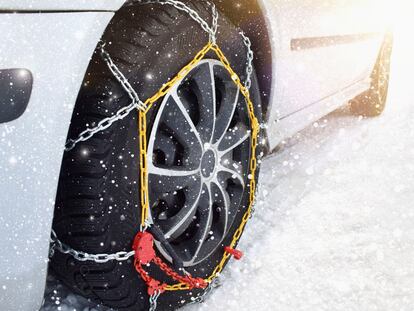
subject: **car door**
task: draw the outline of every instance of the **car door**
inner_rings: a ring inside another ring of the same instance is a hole
[[[383,31],[374,1],[370,0],[284,0],[276,1],[262,1],[262,6],[267,15],[273,39],[274,68],[273,95],[272,104],[269,121],[272,127],[272,122],[288,117],[364,79],[368,78],[374,65],[383,35]]]

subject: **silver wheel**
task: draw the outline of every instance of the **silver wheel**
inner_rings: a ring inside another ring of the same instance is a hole
[[[247,183],[250,153],[250,126],[244,100],[239,90],[222,64],[216,60],[208,59],[202,61],[165,96],[156,115],[148,142],[148,165],[150,200],[150,219],[153,225],[159,228],[185,266],[192,266],[204,260],[220,246],[240,209],[240,205]],[[170,261],[171,257],[160,243],[156,243],[160,252]]]
[[[393,37],[389,33],[385,38],[374,68],[371,77],[371,84],[370,89],[359,95],[351,101],[351,111],[355,114],[370,117],[379,116],[384,111],[387,99],[389,82],[390,72],[390,65],[393,43]]]

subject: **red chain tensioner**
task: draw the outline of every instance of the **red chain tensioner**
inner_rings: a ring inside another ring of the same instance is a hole
[[[239,250],[229,247],[231,246],[226,246],[224,251],[228,253],[234,257],[234,259],[239,260],[243,257],[243,252]]]
[[[146,232],[139,232],[135,237],[133,244],[133,249],[135,252],[135,256],[134,265],[137,271],[148,287],[148,294],[151,296],[157,293],[162,293],[166,290],[167,284],[159,281],[153,278],[144,270],[143,265],[149,265],[151,262],[158,266],[164,273],[174,280],[188,285],[189,289],[198,288],[205,289],[208,284],[203,278],[195,278],[190,275],[183,276],[179,274],[162,261],[162,259],[157,256],[154,249],[154,239],[151,233],[144,231]]]

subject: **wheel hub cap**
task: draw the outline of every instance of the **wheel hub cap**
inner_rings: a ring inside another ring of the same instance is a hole
[[[207,149],[204,153],[201,160],[201,172],[202,176],[206,179],[209,179],[214,176],[217,164],[216,159],[216,155],[215,151],[211,149]]]
[[[156,115],[149,139],[147,156],[150,210],[149,221],[161,230],[169,243],[186,267],[195,265],[206,259],[218,248],[223,247],[222,242],[227,235],[236,217],[241,210],[240,205],[246,188],[249,169],[250,149],[250,124],[243,96],[223,65],[218,61],[209,59],[201,61],[183,80],[178,82],[164,98]],[[172,259],[161,243],[156,242],[157,248],[168,261]]]

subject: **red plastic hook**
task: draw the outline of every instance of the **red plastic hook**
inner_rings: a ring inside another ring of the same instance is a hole
[[[146,232],[139,232],[136,236],[133,243],[133,250],[135,250],[135,257],[141,264],[145,265],[149,263],[155,259],[156,255],[155,251],[153,246],[154,242],[153,236],[150,233]]]
[[[243,256],[243,252],[242,252],[239,250],[232,248],[228,246],[225,247],[225,252],[229,253],[230,254],[235,258],[233,259],[240,260]]]

